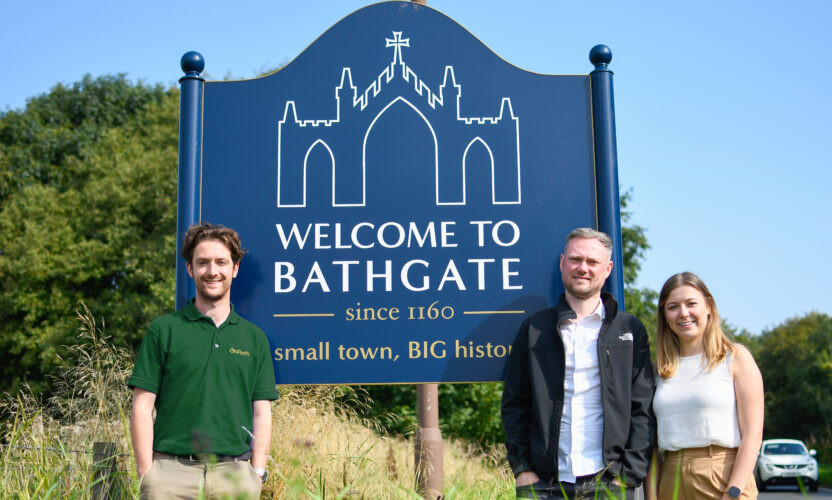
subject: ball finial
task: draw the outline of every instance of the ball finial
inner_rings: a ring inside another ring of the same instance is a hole
[[[199,52],[193,51],[189,51],[183,55],[180,61],[180,65],[183,71],[188,75],[196,76],[203,71],[205,64],[203,57]]]
[[[606,69],[612,58],[612,54],[611,50],[607,45],[600,44],[593,47],[590,52],[589,55],[590,62],[598,69]]]

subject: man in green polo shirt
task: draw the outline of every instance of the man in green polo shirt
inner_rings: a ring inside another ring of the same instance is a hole
[[[245,252],[236,231],[222,226],[201,223],[190,227],[183,241],[182,255],[196,287],[196,297],[186,307],[152,321],[142,342],[133,373],[127,384],[134,390],[131,418],[131,433],[143,498],[258,498],[262,482],[266,477],[266,462],[271,442],[271,401],[278,398],[268,341],[263,331],[238,315],[230,301],[230,288]]]

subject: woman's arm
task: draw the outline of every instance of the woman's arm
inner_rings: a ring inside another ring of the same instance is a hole
[[[751,477],[761,445],[764,415],[764,395],[762,378],[759,370],[751,354],[745,347],[737,345],[733,353],[734,357],[732,371],[734,382],[741,439],[734,466],[729,481],[729,486],[735,486],[743,490]],[[727,494],[723,494],[723,499],[728,499]]]

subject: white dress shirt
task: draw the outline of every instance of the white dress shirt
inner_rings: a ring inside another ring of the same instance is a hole
[[[563,413],[560,425],[558,459],[558,476],[560,481],[575,482],[577,477],[596,473],[604,468],[603,453],[603,410],[601,396],[601,383],[597,344],[597,340],[605,314],[603,302],[599,300],[599,304],[591,314],[583,318],[580,322],[574,319],[561,322],[559,329],[564,346],[565,358],[564,396]]]

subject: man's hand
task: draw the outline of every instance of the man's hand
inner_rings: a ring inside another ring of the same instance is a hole
[[[516,487],[520,487],[529,485],[539,481],[539,478],[535,472],[531,471],[525,471],[516,476]]]
[[[152,459],[150,462],[145,464],[137,462],[136,466],[137,476],[140,480],[145,476],[150,469],[152,465]]]

